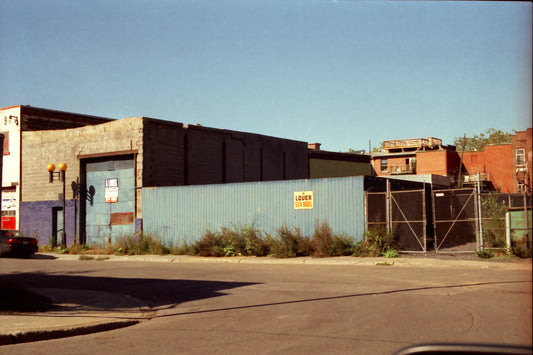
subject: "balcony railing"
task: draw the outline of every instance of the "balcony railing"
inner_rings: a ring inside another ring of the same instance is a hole
[[[478,181],[478,174],[475,174],[471,175],[465,175],[464,178],[463,182],[466,183],[474,183]],[[479,176],[479,181],[489,181],[490,179],[489,173],[480,173]]]
[[[415,174],[416,172],[416,167],[413,165],[394,165],[396,166],[391,166],[389,167],[389,171],[391,175],[410,174]]]
[[[428,137],[427,139],[422,138],[412,139],[395,140],[383,141],[383,148],[387,150],[400,149],[415,148],[413,149],[431,148],[431,149],[439,147],[442,145],[442,140],[437,138],[432,137]]]

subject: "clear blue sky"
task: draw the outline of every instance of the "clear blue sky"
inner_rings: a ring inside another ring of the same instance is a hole
[[[480,133],[491,127],[509,132],[531,127],[532,105],[532,4],[528,2],[479,2],[266,0],[0,0],[0,108],[20,104],[116,118],[143,116],[320,143],[325,150],[340,151],[368,149],[370,139],[375,147],[383,140],[435,136],[452,145],[454,137]]]

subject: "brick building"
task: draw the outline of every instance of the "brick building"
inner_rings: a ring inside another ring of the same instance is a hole
[[[516,132],[511,137],[511,144],[486,145],[482,151],[458,152],[454,146],[448,145],[443,145],[440,139],[430,137],[426,138],[384,141],[381,151],[372,154],[372,166],[376,175],[410,179],[416,176],[418,181],[430,182],[457,187],[462,186],[474,186],[479,178],[483,190],[511,193],[532,191],[532,129],[530,128],[525,131]]]
[[[511,141],[513,172],[514,187],[517,192],[526,192],[531,193],[533,190],[533,160],[532,156],[533,138],[532,140],[533,132],[529,127],[526,131],[518,131],[512,136]]]
[[[442,140],[432,137],[415,139],[391,140],[383,142],[383,148],[378,152],[372,153],[372,165],[374,172],[377,176],[387,176],[397,178],[417,175],[420,181],[431,183],[437,183],[441,185],[451,185],[459,169],[459,160],[454,146],[446,145],[442,145]]]
[[[512,149],[510,144],[504,144],[500,145],[486,145],[482,151],[465,152],[462,154],[463,170],[462,180],[463,186],[474,186],[477,180],[479,179],[483,190],[494,191],[507,193],[516,192],[515,186],[513,182],[513,163],[511,158],[512,154]]]

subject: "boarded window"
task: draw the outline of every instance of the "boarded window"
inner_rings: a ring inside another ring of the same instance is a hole
[[[133,224],[134,222],[134,216],[133,212],[128,212],[124,213],[112,213],[111,215],[110,224],[113,225],[118,225]]]

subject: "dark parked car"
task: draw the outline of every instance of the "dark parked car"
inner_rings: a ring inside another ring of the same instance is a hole
[[[36,238],[24,237],[19,231],[15,230],[0,230],[0,256],[6,254],[16,255],[24,257],[28,257],[38,251],[38,242]]]

